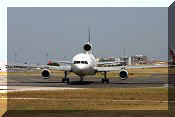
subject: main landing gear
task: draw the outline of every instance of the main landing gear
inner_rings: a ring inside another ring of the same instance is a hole
[[[80,82],[83,82],[83,76],[80,76]]]
[[[101,82],[104,83],[106,82],[108,84],[109,83],[109,79],[107,77],[107,72],[104,72],[104,78],[101,79]]]
[[[70,81],[68,77],[67,79],[67,71],[65,71],[64,74],[64,78],[62,80],[63,83],[66,83],[64,82],[69,83]]]

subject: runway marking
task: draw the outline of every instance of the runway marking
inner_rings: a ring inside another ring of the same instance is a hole
[[[50,100],[48,101],[54,100],[61,101],[65,101],[65,99],[59,99],[47,98],[0,98],[0,99],[9,100],[7,99],[16,100]],[[166,103],[170,102],[166,100],[167,101],[163,100],[158,100],[160,101],[152,100],[111,100],[105,99],[106,100],[116,102],[157,102]],[[89,99],[66,99],[68,101],[81,101],[79,100],[83,101],[82,100],[86,101]],[[97,100],[100,101],[104,101],[104,99],[101,100]]]
[[[86,89],[84,88],[79,88],[65,87],[34,87],[30,86],[32,87],[28,86],[30,87],[26,86],[0,86],[0,93],[16,92],[27,91],[50,91],[54,90],[52,91],[57,90],[73,90],[82,89]]]
[[[41,87],[27,86],[0,86],[0,93],[16,92],[29,91],[47,91],[62,90],[77,90],[88,89],[92,89],[90,88],[81,88],[67,87]],[[146,88],[168,88],[168,84],[166,84],[161,87],[143,87]]]
[[[0,93],[7,93],[7,86],[0,86]]]

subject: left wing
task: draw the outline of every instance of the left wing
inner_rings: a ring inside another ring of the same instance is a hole
[[[94,68],[98,71],[96,72],[105,72],[116,71],[124,69],[126,70],[127,69],[139,69],[143,68],[141,69],[148,68],[157,68],[168,67],[168,65],[138,65],[136,66],[122,66],[108,67],[96,67]]]
[[[111,62],[97,62],[97,65],[106,65],[113,64],[117,64],[126,63],[123,61],[115,61]]]

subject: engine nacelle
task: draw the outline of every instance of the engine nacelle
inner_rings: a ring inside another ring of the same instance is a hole
[[[87,44],[84,45],[83,48],[85,51],[89,51],[93,48],[92,47],[91,45],[87,43]]]
[[[127,70],[121,70],[119,74],[121,80],[126,80],[128,78],[128,74]]]
[[[41,73],[41,75],[44,79],[48,79],[50,76],[50,71],[48,69],[44,69]]]

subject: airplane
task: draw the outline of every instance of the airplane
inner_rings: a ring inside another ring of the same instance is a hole
[[[126,80],[128,77],[128,73],[127,69],[130,68],[145,68],[162,67],[168,67],[165,65],[154,65],[136,66],[125,66],[107,67],[98,67],[98,65],[103,64],[111,64],[111,62],[100,62],[96,61],[95,57],[93,54],[93,49],[91,41],[91,34],[89,28],[88,30],[88,42],[86,42],[83,46],[84,53],[79,53],[75,55],[72,59],[72,61],[60,61],[56,62],[59,63],[68,64],[65,66],[47,66],[47,68],[42,70],[41,75],[44,79],[46,79],[50,78],[51,74],[50,75],[51,71],[49,70],[60,70],[64,71],[64,77],[62,80],[62,82],[66,82],[69,83],[70,81],[70,79],[66,76],[68,76],[68,72],[72,72],[79,76],[80,77],[80,81],[83,81],[84,77],[88,75],[94,75],[98,73],[104,73],[104,78],[101,79],[101,82],[104,83],[109,83],[109,78],[107,78],[107,73],[111,71],[118,71],[119,69],[119,75],[121,80]]]

